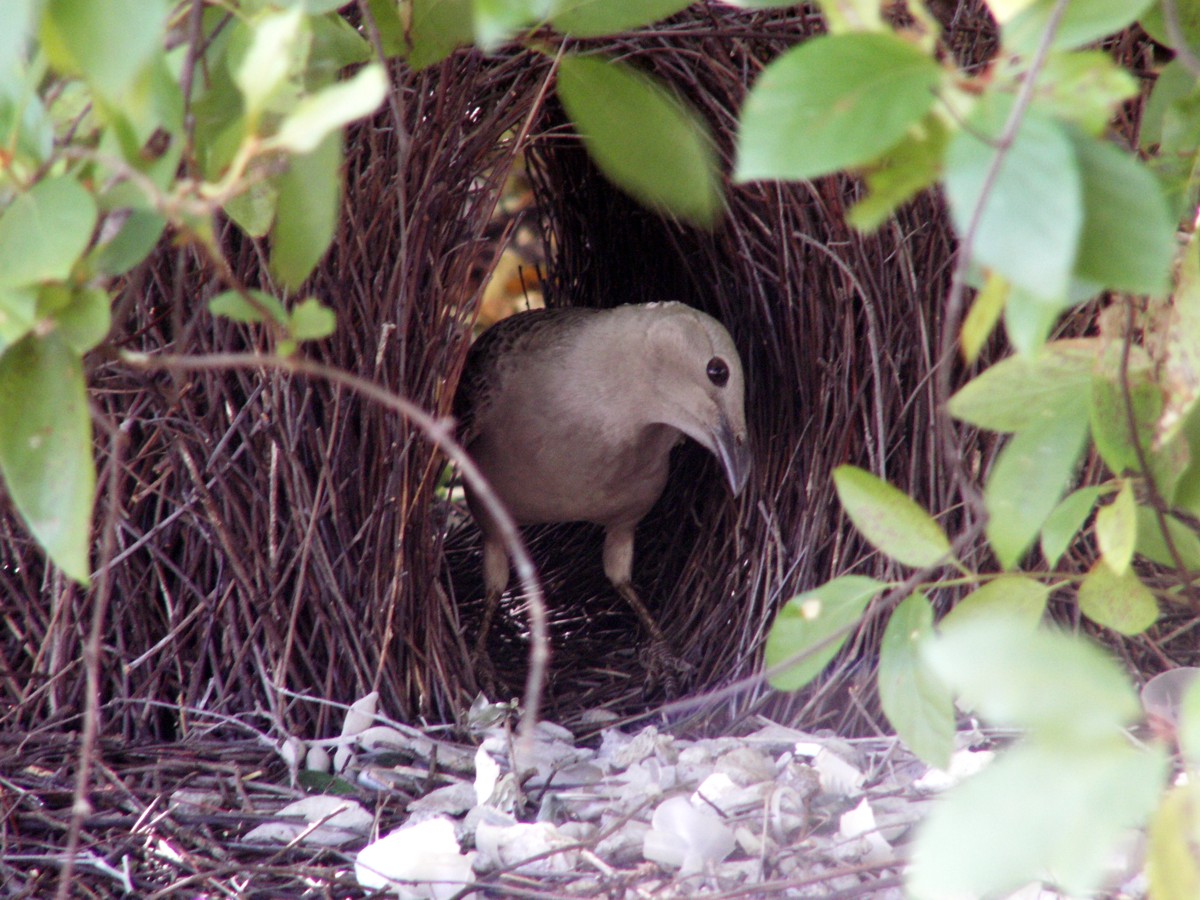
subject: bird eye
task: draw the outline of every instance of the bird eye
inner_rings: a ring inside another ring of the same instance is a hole
[[[718,387],[724,387],[729,378],[729,368],[726,362],[722,359],[718,357],[714,357],[707,363],[706,373],[711,382]]]

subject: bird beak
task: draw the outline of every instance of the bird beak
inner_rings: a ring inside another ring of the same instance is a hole
[[[751,467],[751,456],[745,434],[736,435],[727,417],[722,414],[717,427],[713,432],[715,451],[731,487],[734,497],[739,496],[746,484]]]

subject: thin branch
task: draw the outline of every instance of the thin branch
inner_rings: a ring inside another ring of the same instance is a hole
[[[347,389],[396,413],[410,421],[459,467],[462,474],[497,525],[527,599],[531,641],[520,733],[522,741],[532,740],[539,710],[549,658],[547,614],[543,592],[533,562],[514,520],[465,449],[454,438],[452,420],[436,418],[412,402],[369,381],[337,368],[302,358],[288,358],[252,353],[225,353],[183,356],[166,354],[158,355],[124,352],[120,357],[128,366],[145,371],[270,370],[318,378]]]

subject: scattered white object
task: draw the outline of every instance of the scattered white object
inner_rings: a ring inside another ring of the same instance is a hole
[[[454,833],[454,827],[448,818],[438,817],[403,827],[370,844],[358,853],[355,864],[355,874],[360,886],[370,889],[389,889],[405,900],[447,900],[475,880],[471,865],[476,853],[462,853]]]
[[[865,775],[861,770],[835,753],[822,747],[813,758],[812,765],[819,775],[820,787],[826,795],[837,797],[848,797],[860,793],[865,781]]]
[[[305,766],[306,770],[326,773],[330,772],[332,765],[332,761],[330,755],[323,747],[317,746],[313,746],[308,749],[305,760]]]
[[[251,830],[244,839],[251,842],[291,843],[302,836],[301,843],[337,847],[359,839],[368,833],[374,819],[357,801],[331,795],[314,795],[287,805],[275,813],[278,819],[261,825]],[[322,823],[312,829],[311,825],[318,822]]]
[[[652,817],[651,828],[644,837],[643,852],[646,859],[669,868],[677,868],[683,876],[700,872],[708,865],[721,862],[732,852],[736,844],[732,830],[725,825],[710,808],[697,808],[687,797],[676,796],[668,799],[658,806]]]
[[[485,804],[494,794],[501,772],[500,766],[487,751],[483,744],[478,749],[475,756],[475,768],[476,774],[474,784],[476,803],[480,805]]]
[[[306,754],[306,744],[299,738],[294,736],[290,736],[277,748],[280,755],[286,763],[292,769],[298,767],[300,760],[304,758]]]
[[[932,769],[921,778],[914,782],[914,787],[919,790],[929,792],[943,790],[982,770],[995,758],[995,752],[987,750],[976,751],[961,750],[953,753],[948,770]]]
[[[401,749],[410,749],[413,743],[411,739],[398,730],[390,726],[380,725],[375,725],[357,732],[354,736],[357,744],[366,750],[377,750],[382,748]]]
[[[563,834],[550,822],[495,824],[485,819],[480,821],[475,832],[476,846],[479,852],[478,861],[481,870],[503,868],[529,875],[565,874],[572,871],[579,865],[579,851],[575,839]]]
[[[347,711],[340,736],[347,737],[357,735],[375,723],[379,695],[378,691],[373,691],[353,703]]]
[[[869,865],[881,865],[892,861],[895,856],[893,849],[880,834],[871,806],[864,797],[855,808],[842,814],[839,819],[839,834],[847,841],[840,849],[845,858],[860,860]]]

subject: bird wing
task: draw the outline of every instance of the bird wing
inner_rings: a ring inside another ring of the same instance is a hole
[[[477,338],[469,350],[453,404],[453,412],[457,425],[457,438],[465,447],[479,434],[478,429],[496,392],[503,389],[504,374],[523,354],[542,349],[556,342],[596,313],[595,309],[572,307],[568,308],[539,309],[520,312],[501,320],[490,327]]]

